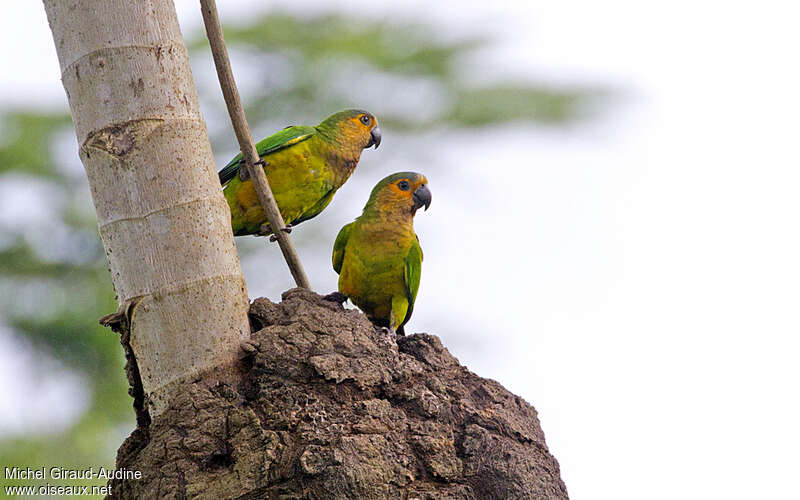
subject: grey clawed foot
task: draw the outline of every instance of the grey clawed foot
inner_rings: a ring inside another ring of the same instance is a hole
[[[238,173],[239,178],[242,182],[246,181],[250,176],[248,170],[243,163],[239,168]],[[269,163],[262,159],[260,159],[253,164],[260,167],[265,168]]]
[[[392,335],[396,335],[398,333],[394,330],[396,329],[385,327],[381,327],[382,334],[383,333]]]
[[[260,343],[256,341],[251,339],[247,339],[240,342],[240,348],[242,352],[240,358],[240,359],[252,357],[259,351],[260,347]]]
[[[348,297],[340,292],[336,291],[323,297],[323,299],[327,301],[336,302],[342,304],[348,300]]]
[[[290,224],[286,224],[286,226],[280,230],[284,232],[284,233],[289,234],[291,233],[293,228]],[[260,231],[265,234],[270,230],[266,229],[270,226],[267,224],[265,224],[261,226]],[[274,242],[277,241],[277,237],[275,234],[271,234],[270,237],[270,242]]]

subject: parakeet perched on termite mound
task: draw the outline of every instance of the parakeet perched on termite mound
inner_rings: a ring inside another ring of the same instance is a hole
[[[379,182],[372,191],[361,216],[341,229],[335,241],[332,258],[334,270],[339,274],[338,289],[342,301],[345,295],[377,325],[387,327],[392,331],[404,336],[404,325],[410,320],[420,282],[423,253],[413,227],[413,218],[417,210],[422,207],[428,208],[431,202],[431,196],[425,176],[412,172],[403,172],[390,175]]]
[[[358,164],[362,150],[372,146],[378,147],[381,141],[381,135],[376,118],[364,110],[350,109],[333,114],[316,126],[291,126],[257,143],[256,147],[260,157],[265,163],[264,167],[268,181],[284,221],[289,225],[296,225],[317,215],[329,204],[336,190],[346,182]],[[266,235],[272,232],[251,180],[244,175],[242,154],[239,154],[219,172],[220,181],[224,188],[224,195],[231,209],[233,231],[236,236],[252,234]]]

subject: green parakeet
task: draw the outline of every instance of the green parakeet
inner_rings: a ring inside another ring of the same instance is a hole
[[[264,170],[284,221],[290,225],[296,225],[317,215],[329,204],[334,194],[348,179],[358,164],[362,150],[372,146],[378,147],[381,141],[381,135],[376,118],[366,111],[352,109],[339,112],[328,117],[317,126],[291,126],[257,143],[256,147],[261,158],[265,163]],[[224,195],[231,210],[233,233],[238,236],[251,234],[266,235],[272,232],[255,191],[252,180],[238,174],[244,162],[240,153],[219,172],[220,181],[224,188]]]
[[[402,172],[390,175],[379,182],[372,191],[361,216],[341,229],[335,241],[332,258],[333,268],[339,274],[338,287],[339,294],[347,297],[375,323],[403,335],[405,324],[410,320],[420,282],[423,253],[413,227],[413,219],[417,210],[422,207],[428,208],[431,202],[431,196],[425,176],[412,172]]]

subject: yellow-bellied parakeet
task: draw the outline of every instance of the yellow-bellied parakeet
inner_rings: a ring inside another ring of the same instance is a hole
[[[339,274],[338,287],[339,294],[347,297],[375,323],[403,335],[405,324],[410,320],[420,282],[423,253],[413,227],[413,218],[417,210],[422,207],[428,208],[431,202],[431,196],[425,176],[412,172],[402,172],[390,175],[379,182],[372,191],[361,216],[341,229],[335,241],[332,258],[333,268]]]
[[[376,117],[366,111],[353,109],[335,113],[316,126],[291,126],[257,143],[256,147],[261,158],[265,163],[264,170],[284,221],[291,226],[317,216],[330,202],[336,190],[346,182],[358,163],[362,150],[374,145],[376,149],[382,140]],[[244,163],[240,153],[219,172],[220,181],[224,188],[224,195],[231,209],[233,231],[236,236],[252,234],[265,235],[272,232],[258,198],[251,179],[238,174]]]

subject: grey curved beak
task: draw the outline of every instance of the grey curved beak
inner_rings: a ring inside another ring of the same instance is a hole
[[[430,205],[432,200],[432,196],[431,192],[426,185],[423,184],[416,189],[412,196],[415,204],[416,209],[424,207],[426,211]]]
[[[370,139],[368,143],[364,148],[364,150],[374,145],[376,150],[381,142],[382,135],[380,129],[376,125],[372,130],[370,134]]]

